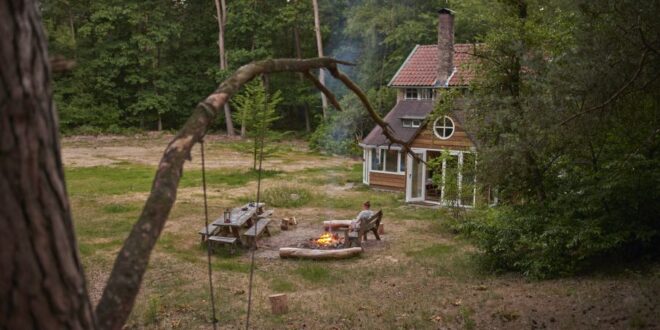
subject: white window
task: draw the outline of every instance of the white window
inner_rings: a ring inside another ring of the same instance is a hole
[[[406,88],[405,91],[405,99],[416,99],[420,100],[429,99],[434,99],[435,93],[436,92],[432,89],[428,88]]]
[[[418,89],[412,88],[407,88],[405,91],[405,99],[418,99]]]
[[[370,150],[371,165],[370,170],[373,172],[385,172],[397,174],[403,174],[405,171],[405,154],[402,154],[399,150],[377,149]]]
[[[436,119],[433,126],[433,129],[436,136],[441,139],[446,139],[450,138],[453,134],[455,130],[455,126],[453,120],[447,116],[443,116],[443,117]]]
[[[410,127],[416,128],[421,126],[421,119],[402,119],[402,126],[405,127],[409,128]]]

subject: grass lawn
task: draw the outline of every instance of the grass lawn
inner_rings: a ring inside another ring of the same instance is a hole
[[[301,222],[294,231],[321,233],[322,220],[350,218],[358,213],[362,201],[370,200],[374,209],[383,209],[386,234],[381,242],[369,242],[362,256],[349,260],[318,262],[278,259],[276,252],[284,234],[272,224],[273,237],[266,240],[256,256],[251,327],[257,329],[356,329],[523,329],[619,329],[660,327],[658,304],[660,293],[660,271],[656,268],[643,272],[631,271],[538,282],[530,282],[515,274],[490,274],[478,266],[478,252],[467,242],[456,237],[442,225],[449,215],[443,210],[405,205],[402,193],[375,191],[362,186],[359,160],[319,155],[306,150],[302,141],[275,144],[276,149],[264,163],[263,198],[275,211],[275,219],[294,215]],[[138,137],[65,138],[63,145],[67,181],[79,244],[92,298],[98,300],[117,252],[139,214],[148,194],[157,162],[170,136]],[[192,162],[186,165],[175,205],[154,252],[129,323],[129,328],[168,329],[210,328],[210,313],[206,258],[197,233],[204,224],[199,149],[195,149]],[[211,137],[207,139],[209,212],[215,218],[225,209],[256,198],[256,173],[250,169],[253,161],[243,142]],[[243,250],[236,254],[220,251],[212,259],[218,318],[222,329],[245,328],[250,262],[250,254]],[[286,292],[289,297],[289,314],[272,316],[267,296]]]

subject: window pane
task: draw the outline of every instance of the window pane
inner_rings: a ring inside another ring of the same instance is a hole
[[[401,154],[400,161],[400,172],[405,172],[406,168],[406,158],[407,154],[402,152],[399,153]]]
[[[373,149],[372,151],[371,149],[371,169],[374,170],[378,171],[382,169],[382,163],[380,162],[379,151],[381,150],[377,149]]]
[[[412,127],[418,127],[420,126],[421,122],[420,120],[412,120]]]
[[[386,151],[385,167],[385,171],[392,172],[397,172],[397,164],[398,160],[397,156],[399,151],[391,150]]]
[[[448,127],[445,129],[445,133],[443,137],[449,137],[453,132],[453,128]]]
[[[402,120],[403,127],[411,127],[411,120],[403,119],[405,120]]]

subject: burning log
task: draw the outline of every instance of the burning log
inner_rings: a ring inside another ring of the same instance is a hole
[[[340,249],[328,250],[309,249],[301,248],[291,248],[283,247],[285,248],[280,248],[279,253],[281,258],[301,258],[317,260],[337,259],[341,259],[348,258],[361,254],[363,250],[361,247],[356,247]]]

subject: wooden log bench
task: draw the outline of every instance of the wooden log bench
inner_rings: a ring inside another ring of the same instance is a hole
[[[224,244],[232,246],[231,247],[231,251],[234,252],[234,249],[238,241],[238,238],[234,237],[218,236],[210,236],[207,241],[207,244],[211,244],[211,246],[212,250],[213,250],[215,246]]]
[[[261,218],[251,227],[244,232],[243,235],[246,239],[249,247],[250,246],[257,241],[256,240],[263,234],[265,234],[270,237],[271,235],[268,229],[268,225],[271,221],[271,218]]]

